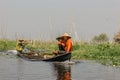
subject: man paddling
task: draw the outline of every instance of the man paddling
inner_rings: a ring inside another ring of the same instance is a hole
[[[58,43],[60,43],[59,46],[59,51],[54,51],[53,54],[58,55],[66,53],[71,53],[72,51],[72,46],[73,48],[72,43],[71,36],[68,34],[66,33],[56,39],[58,40]],[[63,48],[62,50],[60,49]]]
[[[22,52],[25,47],[24,40],[23,39],[19,39],[17,45],[16,46],[16,50],[21,53],[22,53]]]
[[[17,45],[16,46],[16,50],[21,53],[29,53],[30,51],[30,50],[26,48],[27,42],[25,40],[21,39],[19,39]]]

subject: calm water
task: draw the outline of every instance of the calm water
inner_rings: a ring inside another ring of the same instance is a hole
[[[7,56],[0,56],[0,80],[119,80],[120,78],[120,69],[118,69],[114,67],[103,66],[103,65],[96,63],[93,61],[80,61],[80,63],[76,63],[72,65],[68,65],[68,64],[64,62],[65,63],[61,63],[43,62],[32,62],[24,60],[19,58]]]

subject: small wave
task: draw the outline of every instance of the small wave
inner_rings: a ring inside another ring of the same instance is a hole
[[[15,54],[16,56],[17,52],[16,50],[7,50],[5,51],[0,51],[0,53],[5,54]]]

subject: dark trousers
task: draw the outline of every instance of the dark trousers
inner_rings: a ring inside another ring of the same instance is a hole
[[[59,46],[59,51],[65,51],[64,46],[60,45]]]

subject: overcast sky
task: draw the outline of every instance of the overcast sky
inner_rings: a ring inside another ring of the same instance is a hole
[[[108,35],[111,39],[115,33],[119,31],[120,25],[120,0],[0,0],[0,27],[7,33],[7,37],[10,38],[15,38],[15,34],[18,34],[19,37],[23,36],[27,38],[36,38],[36,39],[40,38],[45,39],[49,39],[54,38],[64,33],[65,32],[72,33],[70,34],[74,37],[78,35],[79,39],[86,40],[90,40],[92,37],[101,33],[105,33],[108,34]],[[3,34],[0,34],[0,38],[1,36]]]

